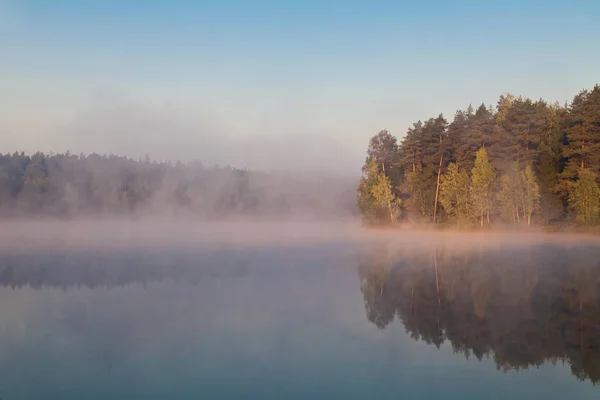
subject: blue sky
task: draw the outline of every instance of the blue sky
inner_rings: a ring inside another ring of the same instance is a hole
[[[316,1],[232,0],[210,1],[154,1],[128,0],[32,1],[0,0],[0,45],[3,59],[0,63],[0,146],[4,149],[98,151],[110,151],[134,155],[147,152],[158,158],[208,158],[208,162],[240,164],[257,163],[243,157],[248,143],[257,141],[277,149],[284,159],[313,159],[304,166],[330,166],[341,169],[360,167],[368,138],[384,127],[401,137],[412,122],[442,113],[450,119],[456,109],[483,102],[494,103],[503,91],[563,102],[582,89],[600,82],[600,2],[596,1]],[[303,138],[326,138],[323,146],[301,144]],[[286,137],[298,144],[291,154],[282,153]],[[235,151],[222,149],[235,142],[241,146]],[[333,161],[328,155],[333,150],[337,155]]]

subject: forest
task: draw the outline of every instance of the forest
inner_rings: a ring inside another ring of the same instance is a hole
[[[471,106],[456,112],[451,123],[442,115],[414,123],[399,142],[388,130],[383,130],[370,139],[357,195],[357,205],[363,220],[369,224],[386,224],[403,222],[434,223],[458,226],[517,226],[542,225],[546,226],[575,225],[589,227],[599,224],[600,203],[600,84],[590,90],[583,90],[568,104],[563,105],[506,94],[501,95],[495,107],[482,104],[475,109]]]
[[[0,155],[0,218],[60,218],[161,215],[213,219],[253,216],[278,218],[295,216],[321,218],[347,217],[354,214],[356,208],[353,200],[354,180],[328,176],[315,177],[294,173],[263,172],[216,166],[205,167],[200,161],[188,163],[155,162],[148,157],[142,160],[112,155],[62,153],[58,154],[37,153],[30,155],[17,153]]]

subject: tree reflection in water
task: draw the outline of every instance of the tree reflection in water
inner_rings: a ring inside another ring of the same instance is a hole
[[[467,357],[492,358],[500,370],[519,370],[548,363],[567,363],[576,377],[582,380],[600,381],[600,249],[596,246],[562,246],[554,244],[538,244],[507,249],[476,247],[468,251],[449,246],[398,246],[381,243],[360,249],[358,272],[368,320],[382,330],[398,318],[411,338],[438,346],[448,341],[455,351]],[[281,249],[280,253],[272,251],[213,251],[203,256],[200,265],[197,252],[147,252],[48,254],[0,254],[0,285],[15,288],[26,286],[35,288],[46,286],[67,288],[77,286],[93,288],[122,286],[167,281],[179,281],[194,285],[205,279],[224,278],[237,278],[261,272],[252,268],[247,260],[255,260],[257,266],[265,259],[265,265],[285,264],[285,253],[292,258],[314,253],[315,249],[298,249],[290,256],[291,249]]]
[[[60,287],[65,290],[71,287],[110,288],[138,284],[146,285],[164,281],[185,282],[196,286],[202,279],[239,277],[248,274],[248,258],[257,255],[250,251],[232,253],[225,250],[206,253],[199,259],[197,252],[169,251],[148,252],[128,251],[115,252],[48,253],[0,254],[0,285],[15,288],[28,286],[33,288],[48,287]]]
[[[567,363],[576,377],[581,380],[600,382],[600,249],[592,246],[565,246],[541,244],[511,249],[478,249],[467,251],[444,247],[427,247],[395,249],[381,245],[365,248],[359,257],[358,270],[368,320],[382,330],[397,317],[411,337],[439,347],[445,340],[450,343],[454,351],[468,358],[474,356],[480,360],[484,357],[492,358],[499,370],[520,370],[548,363]]]

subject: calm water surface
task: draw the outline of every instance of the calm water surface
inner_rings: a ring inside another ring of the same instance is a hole
[[[600,380],[600,251],[593,247],[565,247],[539,244],[515,249],[476,249],[459,251],[442,247],[415,248],[343,243],[322,245],[257,246],[232,250],[177,251],[170,249],[1,254],[0,263],[0,395],[1,399],[252,399],[395,399],[399,398],[514,399],[599,399],[600,388],[593,385]]]

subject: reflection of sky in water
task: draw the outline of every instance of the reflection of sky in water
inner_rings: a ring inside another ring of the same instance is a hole
[[[36,290],[26,286],[16,289],[0,287],[0,395],[4,399],[29,398],[144,398],[247,398],[349,398],[372,399],[408,397],[463,398],[597,398],[597,390],[589,382],[579,383],[567,366],[547,364],[521,372],[498,372],[493,360],[466,359],[461,355],[454,355],[448,342],[438,348],[411,339],[397,321],[380,331],[367,320],[357,272],[357,260],[352,251],[337,249],[297,252],[271,260],[263,254],[247,261],[247,273],[203,278],[196,285],[165,280],[144,285],[137,283],[109,288],[45,287]]]

